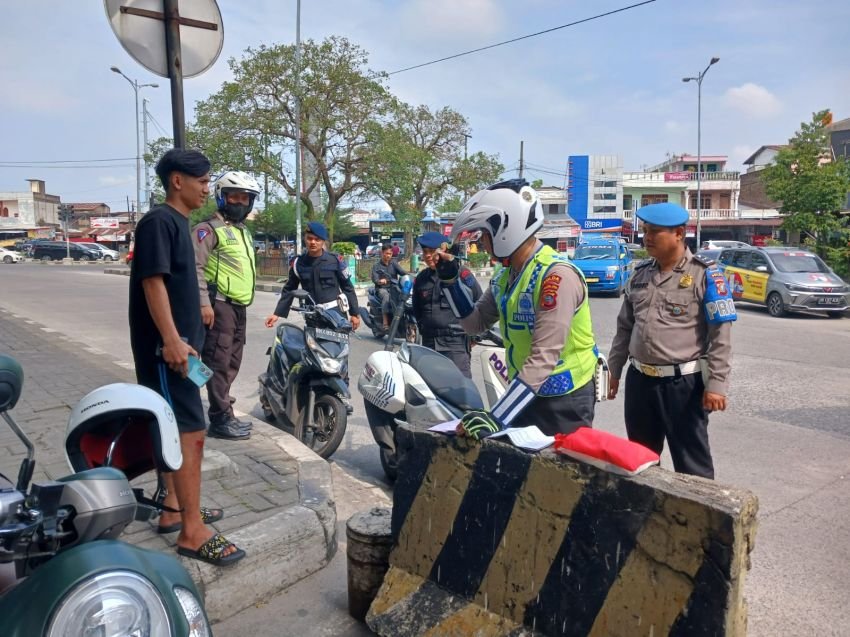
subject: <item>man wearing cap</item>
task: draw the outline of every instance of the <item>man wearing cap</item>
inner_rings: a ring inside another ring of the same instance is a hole
[[[419,273],[415,278],[412,295],[414,316],[416,317],[422,337],[422,344],[450,358],[464,375],[471,379],[470,356],[471,342],[452,311],[448,299],[443,293],[443,286],[436,270],[435,252],[445,243],[445,237],[438,232],[428,232],[419,237],[418,241],[422,248],[423,259],[428,267]],[[468,288],[474,303],[481,297],[482,291],[472,272],[468,268],[460,267],[459,277],[461,284]]]
[[[371,276],[378,297],[381,301],[381,305],[383,317],[383,326],[386,331],[389,327],[391,310],[390,305],[390,285],[398,281],[399,277],[409,274],[394,258],[392,245],[384,243],[381,248],[381,258],[373,265]]]
[[[708,413],[726,409],[729,373],[731,368],[731,322],[737,319],[732,298],[724,277],[713,261],[692,254],[685,244],[687,211],[677,204],[661,203],[645,206],[636,212],[644,224],[644,244],[652,259],[637,267],[627,287],[608,361],[610,370],[609,400],[617,396],[622,369],[628,365],[625,395],[625,422],[629,438],[661,454],[666,437],[676,471],[708,478],[715,477],[708,437]]]
[[[345,294],[349,305],[349,319],[354,330],[358,329],[360,322],[357,296],[349,277],[346,262],[341,256],[325,251],[324,246],[328,238],[327,230],[322,223],[314,221],[308,223],[305,235],[306,252],[290,260],[289,277],[281,292],[281,297],[273,313],[266,318],[265,325],[272,328],[279,317],[287,317],[294,299],[292,292],[300,286],[309,293],[317,304],[329,307],[335,305],[341,292]]]

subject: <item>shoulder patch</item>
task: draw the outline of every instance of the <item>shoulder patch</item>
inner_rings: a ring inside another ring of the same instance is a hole
[[[210,232],[208,229],[204,228],[199,228],[196,233],[197,239],[199,243],[203,242],[204,239],[208,236],[209,236]]]
[[[715,260],[707,258],[701,255],[692,255],[692,260],[707,268],[715,264]]]

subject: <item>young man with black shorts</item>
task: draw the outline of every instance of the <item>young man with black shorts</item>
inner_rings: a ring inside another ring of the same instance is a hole
[[[129,320],[131,341],[138,383],[160,393],[170,404],[177,420],[183,458],[181,469],[164,476],[168,493],[164,504],[180,513],[164,512],[160,518],[159,533],[179,532],[177,539],[178,553],[217,565],[233,564],[246,553],[220,535],[212,533],[204,524],[220,519],[223,511],[200,508],[201,465],[206,427],[199,387],[187,378],[189,355],[197,357],[204,344],[204,328],[201,317],[194,251],[190,232],[189,217],[192,211],[201,208],[209,194],[209,161],[201,152],[172,149],[161,158],[156,167],[156,172],[166,191],[166,203],[153,208],[140,219],[135,232],[135,250],[130,279]]]

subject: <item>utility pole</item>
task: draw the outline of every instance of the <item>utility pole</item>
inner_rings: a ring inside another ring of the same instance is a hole
[[[468,156],[467,153],[467,143],[469,138],[471,138],[471,135],[464,133],[463,132],[464,138],[464,161],[467,161]]]
[[[296,29],[296,49],[295,53],[296,65],[296,84],[295,107],[296,131],[296,172],[295,176],[296,188],[296,234],[295,241],[296,255],[301,253],[302,232],[301,201],[301,194],[302,190],[301,179],[301,110],[300,87],[301,58],[300,37],[301,0],[297,0]]]
[[[520,148],[519,171],[519,178],[523,178],[524,168],[524,141],[520,141]]]
[[[142,102],[143,118],[143,155],[147,153],[148,147],[148,117],[147,104],[149,100],[147,98],[143,98]],[[143,156],[144,162],[145,192],[145,209],[149,210],[151,206],[151,191],[150,184],[149,165],[146,159]]]

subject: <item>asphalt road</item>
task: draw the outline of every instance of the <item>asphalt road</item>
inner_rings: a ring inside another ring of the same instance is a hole
[[[747,586],[750,614],[749,635],[840,635],[850,623],[850,608],[846,603],[850,572],[850,492],[847,481],[850,470],[850,320],[797,315],[781,319],[771,318],[764,309],[741,304],[733,333],[734,365],[729,411],[713,415],[711,432],[718,480],[753,490],[760,498],[760,525]],[[127,323],[127,277],[104,274],[100,266],[61,266],[28,264],[0,265],[0,306],[46,327],[45,338],[68,338],[80,343],[81,365],[89,347],[110,353],[118,364],[131,365]],[[294,634],[357,634],[361,631],[345,619],[344,546],[341,553],[323,573],[308,578],[260,609],[250,609],[224,625],[226,634],[265,635]],[[346,503],[340,506],[340,518],[381,498],[385,483],[354,381],[353,413],[345,439],[334,457],[336,483],[346,492]],[[263,327],[263,318],[275,306],[275,294],[259,292],[249,313],[248,342],[242,370],[234,388],[238,408],[259,418],[256,376],[265,369],[273,331]],[[610,346],[620,301],[612,298],[593,298],[591,304],[597,341],[604,352]],[[621,400],[599,404],[595,426],[623,434]],[[353,380],[370,353],[383,346],[361,328],[363,338],[352,340],[351,365]],[[266,628],[264,617],[274,617],[277,625]],[[480,381],[480,364],[474,359],[473,370]],[[281,632],[281,624],[293,629]]]

